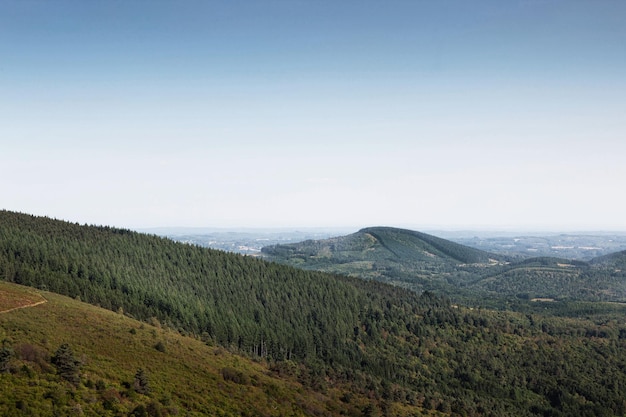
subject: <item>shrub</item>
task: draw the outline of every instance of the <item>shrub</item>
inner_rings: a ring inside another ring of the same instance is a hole
[[[106,410],[110,410],[114,411],[117,410],[118,406],[121,402],[122,398],[121,394],[113,388],[108,388],[110,389],[105,390],[101,395],[103,406]]]
[[[148,375],[144,370],[140,368],[136,372],[133,385],[133,388],[137,393],[147,395],[150,393],[150,388],[149,384]]]
[[[27,343],[16,346],[16,353],[17,357],[25,361],[31,362],[37,365],[44,370],[49,370],[49,364],[50,356],[47,350],[44,348]]]
[[[104,391],[106,388],[106,383],[101,379],[100,379],[96,382],[95,386],[96,390],[100,391]]]
[[[76,359],[70,346],[66,343],[59,347],[52,358],[52,363],[56,366],[58,374],[64,379],[74,385],[78,385],[80,381],[79,370],[80,362]]]
[[[13,349],[8,346],[4,346],[0,351],[0,372],[9,372],[9,363],[12,358],[13,358],[14,354],[14,353]]]
[[[225,381],[231,381],[243,385],[249,385],[250,381],[247,375],[243,374],[242,372],[230,367],[226,367],[221,370],[222,375]]]

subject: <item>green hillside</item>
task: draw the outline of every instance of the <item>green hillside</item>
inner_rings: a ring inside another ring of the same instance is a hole
[[[435,257],[467,264],[474,263],[487,263],[500,257],[483,251],[459,244],[424,233],[402,229],[386,227],[364,228],[359,232],[372,235],[375,238],[388,250],[399,258],[416,257],[426,260]]]
[[[510,305],[510,300],[531,300],[537,298],[544,298],[564,300],[611,301],[626,301],[626,256],[620,253],[599,258],[589,263],[549,257],[533,258],[515,261],[423,233],[393,228],[376,227],[363,229],[355,234],[323,240],[265,247],[262,252],[268,259],[304,269],[324,271],[386,282],[419,292],[429,290],[444,294],[462,302],[474,304],[482,304],[489,300],[488,305],[496,306]]]
[[[81,415],[236,415],[407,416],[435,415],[553,416],[583,416],[624,415],[626,408],[626,357],[620,354],[626,347],[624,308],[622,304],[558,303],[546,307],[531,302],[524,313],[466,308],[427,291],[420,294],[378,282],[303,270],[109,227],[85,226],[11,212],[0,212],[0,277],[36,288],[18,296],[4,285],[5,294],[0,323],[3,346],[0,361],[3,395],[1,405],[11,415]],[[488,266],[481,264],[460,264],[468,275]],[[150,377],[150,395],[144,393],[140,368]],[[11,310],[41,301],[38,291],[49,301],[43,304]],[[76,299],[106,307],[109,311],[87,306]],[[431,248],[441,254],[453,260],[449,250]],[[74,301],[44,291],[64,293]],[[400,253],[387,239],[385,245]]]
[[[273,416],[358,415],[361,408],[371,404],[369,400],[355,394],[351,404],[343,403],[336,392],[315,392],[304,387],[293,378],[279,377],[264,364],[231,353],[223,348],[206,344],[199,340],[182,336],[153,320],[153,325],[141,323],[122,314],[108,311],[52,293],[36,291],[13,284],[0,282],[0,339],[2,343],[0,354],[0,416],[50,416],[54,415],[121,416]],[[64,376],[51,359],[62,344],[68,344],[76,361],[81,362],[76,369],[76,381]],[[142,387],[136,377],[141,368],[147,383]],[[10,311],[14,307],[38,303],[43,299],[46,303]]]
[[[626,251],[623,251],[615,253],[596,258],[591,261],[591,264],[604,268],[611,270],[611,269],[615,272],[620,272],[626,269]]]
[[[427,290],[445,290],[451,285],[458,285],[475,277],[475,270],[500,263],[504,258],[423,233],[408,230],[386,227],[373,227],[363,229],[351,235],[322,240],[264,247],[262,252],[268,259],[304,269],[315,270],[361,277],[391,283],[418,291]]]
[[[154,317],[171,327],[195,334],[202,334],[216,343],[276,359],[314,360],[319,353],[343,344],[358,321],[358,311],[350,306],[369,305],[363,294],[346,281],[324,274],[302,271],[232,254],[174,242],[166,239],[107,227],[89,227],[45,218],[0,211],[0,276],[9,281],[59,293],[116,311],[120,309],[142,321]]]
[[[545,298],[559,300],[609,301],[620,302],[626,301],[626,270],[619,267],[619,263],[624,258],[617,255],[609,255],[603,262],[600,258],[589,263],[557,258],[533,258],[523,261],[509,264],[500,269],[486,270],[481,277],[467,286],[465,290],[478,294],[497,294],[501,297],[513,297],[525,299]]]

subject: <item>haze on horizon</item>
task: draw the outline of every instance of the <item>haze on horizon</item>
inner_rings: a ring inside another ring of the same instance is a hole
[[[368,1],[265,1],[251,2],[183,1],[84,2],[72,0],[49,2],[8,0],[0,4],[0,208],[85,223],[132,228],[165,227],[361,227],[379,225],[429,229],[543,230],[576,231],[593,230],[626,231],[624,180],[626,176],[626,3],[618,1]]]

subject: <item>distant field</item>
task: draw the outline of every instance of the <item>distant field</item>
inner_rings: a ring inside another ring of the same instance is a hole
[[[6,312],[14,310],[40,304],[46,301],[41,295],[28,288],[14,285],[10,285],[4,282],[0,282],[0,313]]]

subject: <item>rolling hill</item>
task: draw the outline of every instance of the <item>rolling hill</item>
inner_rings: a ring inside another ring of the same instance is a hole
[[[274,245],[263,248],[263,254],[270,260],[305,269],[323,271],[354,276],[386,282],[420,292],[426,290],[436,291],[466,302],[476,303],[487,298],[502,298],[533,299],[540,298],[597,301],[626,301],[626,256],[620,253],[599,258],[588,263],[558,258],[544,257],[515,260],[486,252],[423,233],[408,230],[384,227],[364,228],[351,235],[316,241],[308,241],[285,245]]]
[[[342,274],[386,282],[416,290],[439,290],[471,280],[476,275],[473,271],[503,262],[505,258],[416,231],[386,227],[370,227],[346,236],[322,240],[310,240],[295,244],[266,246],[262,251],[267,259],[305,269]]]
[[[616,273],[623,272],[621,271],[626,270],[626,251],[622,251],[595,258],[590,262],[593,265],[611,270]]]

